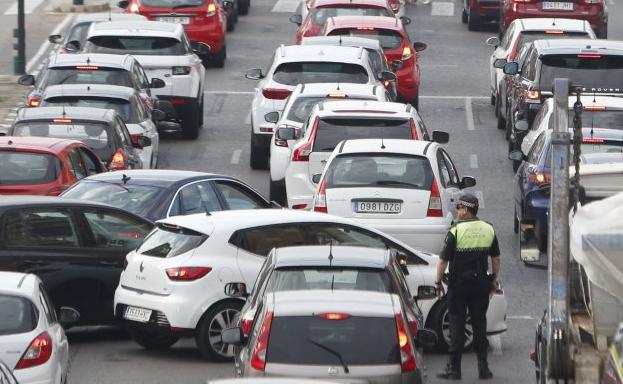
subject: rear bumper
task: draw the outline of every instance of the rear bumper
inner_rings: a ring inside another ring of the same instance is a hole
[[[58,358],[59,356],[57,352],[49,361],[42,365],[24,369],[14,370],[13,373],[19,384],[52,384],[56,383],[57,376],[61,376],[61,372],[58,372],[59,366]]]
[[[316,185],[312,183],[308,175],[308,162],[291,162],[286,171],[286,175],[285,179],[286,189],[288,199],[287,203],[289,208],[298,205],[304,204],[307,206],[300,209],[312,209],[313,196],[315,192]]]
[[[392,220],[364,219],[354,219],[361,223],[372,227],[396,238],[415,248],[424,250],[436,254],[440,253],[443,247],[444,241],[451,224],[451,221],[445,218],[436,218],[432,219],[413,220],[408,223],[400,223],[402,224],[391,223]]]
[[[478,14],[482,18],[486,18],[494,20],[499,20],[500,2],[491,2],[473,1],[471,4],[471,10]]]
[[[418,97],[419,93],[419,77],[415,68],[405,71],[398,71],[397,92],[399,100],[405,102],[410,103],[416,101]]]
[[[195,98],[179,96],[157,95],[158,99],[168,101],[173,105],[177,114],[177,117],[183,120],[192,112],[196,112],[199,107],[199,99]],[[203,113],[203,110],[198,112]]]

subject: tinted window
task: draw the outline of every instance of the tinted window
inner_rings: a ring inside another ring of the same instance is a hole
[[[60,162],[55,156],[23,152],[4,151],[0,151],[0,185],[21,185],[50,183],[56,180],[60,173],[62,167]]]
[[[147,6],[152,7],[156,7],[169,8],[181,4],[179,1],[167,0],[141,0],[141,3]],[[202,6],[201,5],[205,4],[205,0],[184,0],[183,4],[187,5],[190,7]]]
[[[287,119],[293,121],[297,122],[302,123],[308,118],[314,106],[319,102],[325,100],[332,100],[331,98],[323,97],[299,97],[293,102],[288,114]],[[370,98],[358,97],[350,97],[346,100],[374,100]]]
[[[266,208],[266,203],[253,194],[251,191],[240,185],[238,185],[232,182],[216,181],[216,187],[221,193],[229,208],[233,210],[240,209],[255,209]]]
[[[132,87],[132,83],[128,72],[122,69],[97,67],[96,71],[91,69],[87,70],[76,69],[75,67],[52,68],[47,71],[46,78],[46,86],[62,84],[105,84]]]
[[[69,211],[61,209],[29,210],[24,209],[17,211],[11,211],[5,214],[4,229],[5,237],[5,241],[8,246],[15,246],[38,247],[48,246],[53,247],[78,247],[78,241],[77,229],[74,220]]]
[[[335,355],[322,348],[319,344],[340,354],[347,365],[369,365],[400,364],[400,353],[397,341],[396,323],[393,317],[352,317],[342,320],[326,320],[320,317],[312,316],[273,317],[266,359],[267,363],[276,363],[306,365],[321,365],[340,366],[340,361]]]
[[[585,54],[586,55],[548,55],[541,58],[542,64],[540,78],[541,90],[551,90],[554,78],[568,78],[571,83],[581,84],[590,90],[593,88],[603,88],[608,89],[612,88],[623,89],[623,56],[608,56]]]
[[[433,177],[433,173],[428,159],[424,157],[414,156],[372,156],[368,154],[337,156],[331,163],[325,177],[328,188],[376,187],[405,188],[410,188],[430,190]]]
[[[77,150],[78,149],[73,149],[69,154],[69,159],[72,167],[71,171],[76,179],[80,180],[87,176],[86,168],[82,159],[80,155]]]
[[[209,182],[205,182],[203,183],[194,183],[183,188],[180,192],[180,199],[182,211],[177,214],[185,215],[197,213],[202,213],[216,211],[220,211],[221,207],[218,198]]]
[[[584,38],[582,39],[590,38],[587,33],[583,32],[575,33],[577,32],[555,33],[546,33],[542,31],[524,31],[520,33],[519,42],[519,46],[530,43],[536,40],[546,39],[549,40],[561,39]]]
[[[184,228],[169,226],[165,224],[160,224],[157,229],[147,236],[144,241],[137,250],[138,253],[148,256],[163,258],[169,258],[174,257],[195,249],[203,243],[209,236]]]
[[[306,290],[319,289],[352,290],[357,290],[381,292],[391,292],[391,287],[388,275],[385,270],[379,269],[353,268],[344,268],[340,267],[330,268],[297,268],[281,268],[274,271],[270,278],[269,286],[271,291]]]
[[[86,149],[84,148],[79,148],[78,150],[80,153],[86,168],[87,173],[89,176],[97,173],[102,172],[101,165],[95,155]]]
[[[363,66],[356,64],[329,62],[293,62],[281,64],[277,67],[273,75],[273,80],[282,84],[294,86],[301,83],[338,83],[336,82],[366,84],[368,81],[368,75],[366,70]]]
[[[324,25],[325,21],[330,17],[343,16],[394,16],[389,14],[388,10],[384,8],[375,8],[355,6],[351,7],[338,8],[336,7],[327,8],[329,7],[314,8],[311,15],[313,24],[318,25]]]
[[[396,49],[402,46],[402,36],[399,32],[391,30],[375,29],[361,29],[336,29],[327,34],[331,36],[341,35],[352,36],[373,39],[378,41],[383,49]]]
[[[89,39],[86,44],[84,50],[86,52],[113,54],[152,55],[172,55],[174,56],[186,54],[184,47],[181,42],[172,38],[140,36],[142,37],[122,36],[96,36]]]
[[[87,97],[82,96],[78,97],[73,97],[65,96],[63,97],[55,97],[46,99],[41,106],[64,106],[87,107],[103,109],[113,109],[121,116],[126,123],[138,123],[137,118],[131,112],[130,104],[128,100],[118,99],[113,98]]]
[[[366,119],[350,118],[325,118],[320,120],[314,142],[313,151],[333,151],[336,145],[343,140],[367,139],[374,138],[395,139],[413,139],[410,121],[401,119],[376,119],[370,118]]]
[[[153,227],[152,225],[127,215],[116,212],[98,210],[90,212],[84,212],[84,216],[94,236],[96,247],[111,249],[122,249],[128,251],[136,248]]]
[[[30,332],[35,328],[38,322],[38,314],[36,309],[32,302],[27,299],[20,297],[2,294],[0,294],[0,335],[16,334]]]

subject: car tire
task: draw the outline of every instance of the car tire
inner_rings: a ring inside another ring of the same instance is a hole
[[[505,123],[504,127],[505,131],[505,137],[507,141],[510,141],[511,131],[512,129],[510,117],[510,113],[507,108],[507,111],[505,115],[505,120],[504,118]]]
[[[250,4],[250,0],[240,0],[238,4],[238,11],[239,15],[247,15],[249,10]]]
[[[513,229],[515,234],[518,234],[519,232],[519,221],[516,208],[515,206],[514,213],[514,222]]]
[[[201,100],[198,108],[199,114],[199,128],[201,129],[203,128],[204,120],[204,97],[205,96],[201,95],[200,100]]]
[[[254,139],[254,134],[252,129],[251,133],[250,154],[250,168],[257,170],[263,170],[268,169],[268,155],[267,150],[257,143]]]
[[[278,203],[282,206],[287,206],[287,194],[285,186],[285,180],[276,181],[270,180],[269,195],[269,199]]]
[[[222,68],[224,67],[227,55],[226,50],[226,45],[223,45],[221,49],[217,54],[210,57],[209,62],[211,65],[217,68]]]
[[[438,340],[437,345],[433,348],[438,352],[447,352],[449,348],[449,319],[447,298],[443,298],[436,303],[430,311],[426,321],[426,327],[435,331],[438,336]],[[473,340],[473,332],[471,326],[472,325],[467,323],[471,321],[468,313],[466,321],[466,336],[464,350],[471,348]]]
[[[210,340],[210,336],[220,335],[223,329],[234,327],[243,305],[241,301],[230,300],[219,303],[211,307],[204,315],[197,326],[195,339],[198,348],[203,356],[208,359],[215,362],[220,362],[233,361],[234,354],[232,346],[226,345],[219,341],[212,344]]]
[[[127,326],[126,329],[132,340],[144,348],[150,350],[162,350],[167,349],[177,342],[180,338],[167,329],[148,330],[139,327]]]
[[[186,114],[182,122],[182,137],[185,139],[192,140],[197,139],[199,134],[200,122],[200,115],[203,113],[200,113],[199,109],[196,105],[194,108],[191,108],[190,112]]]
[[[236,17],[234,8],[231,11],[227,13],[227,25],[226,30],[227,32],[231,32],[235,30]]]
[[[468,20],[468,19],[467,13],[464,7],[461,14],[461,21],[463,24],[467,24]]]
[[[480,16],[471,11],[471,7],[467,12],[467,22],[468,30],[471,31],[479,31],[481,27],[481,23]]]
[[[496,98],[495,94],[492,93],[490,97],[490,103],[493,107],[494,106],[496,105]]]

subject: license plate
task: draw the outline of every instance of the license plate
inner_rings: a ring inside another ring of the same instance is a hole
[[[152,310],[134,307],[126,307],[124,315],[124,319],[145,323],[149,321],[152,313]]]
[[[544,2],[542,3],[543,7],[543,10],[556,10],[573,11],[574,9],[574,3],[568,2]]]
[[[355,212],[360,213],[377,213],[396,214],[401,213],[402,203],[394,202],[379,202],[361,201],[355,203]]]
[[[190,18],[188,17],[157,17],[156,20],[161,22],[176,23],[185,25],[190,23]]]

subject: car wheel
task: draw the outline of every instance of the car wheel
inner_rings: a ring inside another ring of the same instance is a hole
[[[519,233],[519,221],[516,208],[515,206],[514,213],[514,224],[513,229],[514,227],[514,233],[517,234]]]
[[[505,115],[505,131],[506,129],[505,136],[507,141],[510,141],[510,137],[512,128],[510,117],[510,112],[507,108],[507,111]]]
[[[200,122],[200,114],[202,114],[196,106],[195,108],[191,108],[190,112],[185,116],[182,122],[182,138],[187,139],[193,140],[197,138],[199,134]]]
[[[240,0],[238,4],[238,13],[241,15],[247,15],[250,5],[250,0]]]
[[[221,340],[221,334],[224,329],[230,328],[235,326],[242,307],[243,303],[239,301],[226,301],[213,306],[203,317],[197,326],[196,341],[197,346],[204,357],[212,361],[224,362],[225,361],[232,361],[234,356],[234,350],[233,345],[224,344]]]
[[[468,30],[471,31],[479,31],[481,26],[480,16],[478,15],[469,8],[467,12],[467,19]]]
[[[271,178],[270,182],[269,195],[271,200],[276,202],[283,206],[287,206],[287,195],[285,185],[285,180],[275,181],[274,182]]]
[[[226,52],[226,45],[223,45],[220,51],[216,55],[210,56],[209,63],[213,66],[217,68],[223,68],[224,66],[227,55]]]
[[[447,299],[444,298],[436,303],[431,310],[426,321],[427,327],[432,329],[438,334],[438,342],[435,349],[439,352],[447,352],[450,344],[450,324],[449,319]],[[470,316],[467,314],[465,326],[465,338],[464,351],[470,348],[473,342],[473,333]]]
[[[463,24],[467,24],[468,20],[468,19],[467,13],[464,7],[461,14],[461,21]]]
[[[500,130],[504,130],[506,127],[506,120],[504,115],[501,110],[501,105],[500,96],[498,96],[496,101],[497,121],[497,128]]]
[[[200,129],[203,128],[204,120],[204,96],[202,95],[200,99],[200,104],[198,108],[199,114],[199,127]]]
[[[268,155],[266,149],[256,142],[253,131],[251,131],[250,156],[250,165],[252,169],[258,169],[256,170],[264,169],[268,169]]]
[[[236,20],[235,13],[235,12],[232,8],[227,14],[227,26],[226,31],[229,32],[234,31],[235,27]]]
[[[167,329],[149,330],[132,326],[127,326],[126,329],[132,340],[146,349],[153,350],[160,350],[167,349],[177,342],[180,338]]]

